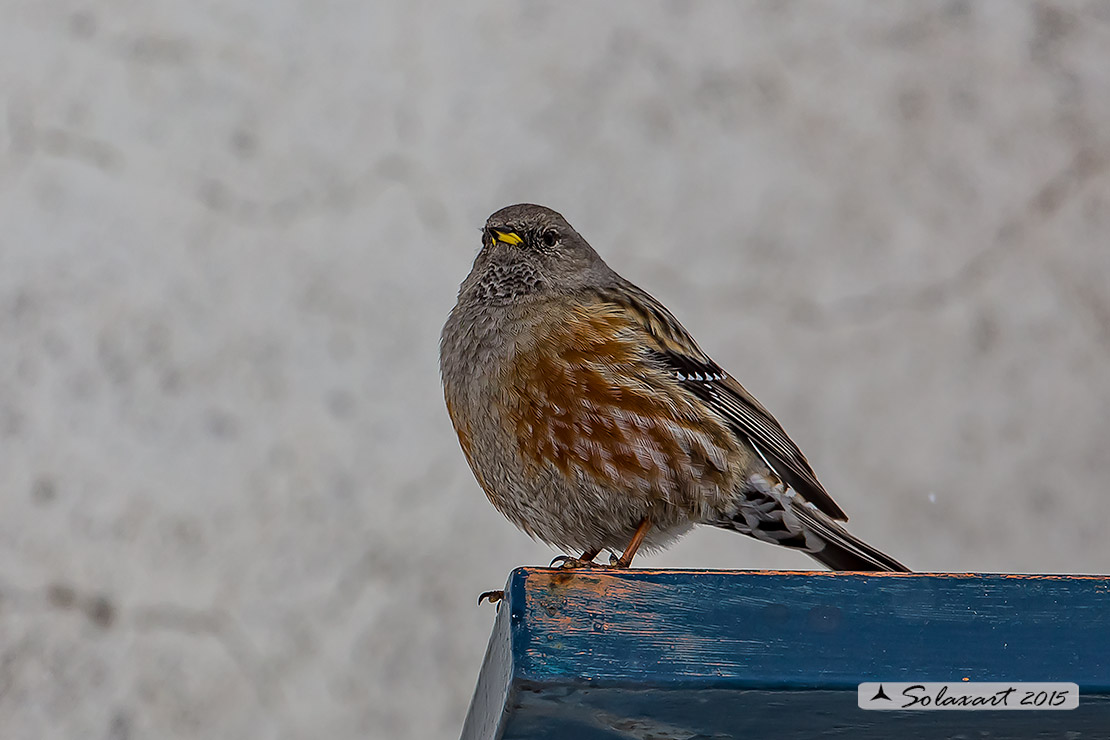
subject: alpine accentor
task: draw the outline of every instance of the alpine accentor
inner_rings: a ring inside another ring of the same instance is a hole
[[[483,231],[482,248],[442,332],[440,364],[448,410],[468,463],[490,500],[507,518],[530,535],[559,548],[584,553],[567,565],[589,565],[601,550],[624,551],[612,564],[628,567],[638,548],[663,548],[697,524],[712,525],[802,551],[835,570],[907,571],[903,565],[848,533],[836,521],[848,518],[820,484],[805,457],[770,413],[733,378],[704,353],[682,325],[656,299],[615,273],[560,214],[541,206],[520,203],[493,213]]]

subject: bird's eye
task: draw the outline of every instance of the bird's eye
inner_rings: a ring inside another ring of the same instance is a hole
[[[549,229],[542,234],[541,239],[542,243],[547,247],[554,247],[557,243],[559,239],[559,236],[557,231],[553,229]]]

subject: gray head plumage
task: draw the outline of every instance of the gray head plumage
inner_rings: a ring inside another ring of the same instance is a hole
[[[475,261],[473,269],[461,288],[489,306],[512,302],[528,296],[540,296],[546,293],[566,293],[609,276],[611,272],[602,259],[560,213],[546,207],[532,204],[516,204],[501,209],[491,215],[482,231],[482,249]]]

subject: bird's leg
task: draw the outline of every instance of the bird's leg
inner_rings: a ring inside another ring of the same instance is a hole
[[[611,556],[610,561],[611,566],[617,568],[628,568],[651,527],[651,523],[650,519],[645,517],[639,525],[623,554],[618,558]]]
[[[580,558],[575,558],[565,555],[558,556],[552,560],[549,567],[555,567],[558,563],[558,567],[567,569],[576,568],[587,568],[595,566],[594,560],[600,551],[600,548],[586,550]]]

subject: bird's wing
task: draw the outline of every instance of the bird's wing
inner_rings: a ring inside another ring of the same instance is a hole
[[[604,300],[619,304],[636,318],[651,341],[650,351],[656,360],[673,373],[679,383],[699,398],[724,419],[733,431],[747,440],[775,473],[789,486],[824,513],[836,520],[847,521],[847,516],[822,486],[804,455],[778,422],[744,387],[703,352],[689,333],[667,309],[649,294],[630,283],[624,282],[619,290],[602,294]]]

